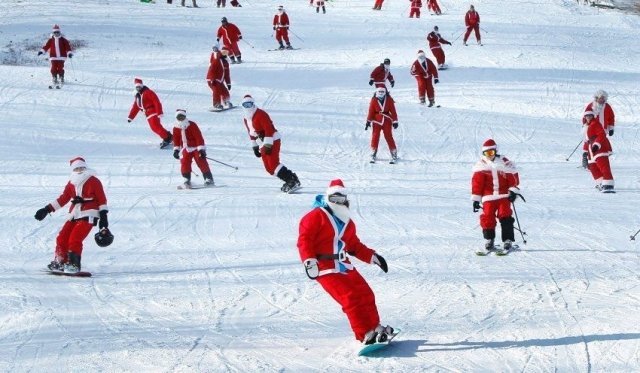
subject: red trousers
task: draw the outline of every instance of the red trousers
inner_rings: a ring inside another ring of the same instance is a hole
[[[201,158],[198,151],[188,152],[185,148],[182,151],[182,156],[180,160],[181,166],[181,174],[191,174],[192,169],[191,165],[193,160],[195,160],[197,166],[198,166],[202,173],[206,173],[210,172],[210,168],[206,158]]]
[[[441,14],[441,10],[436,0],[428,0],[427,7],[435,13],[437,14]]]
[[[212,91],[212,97],[213,105],[215,106],[229,100],[230,98],[230,94],[225,84],[225,83],[214,81],[209,85]]]
[[[410,10],[409,18],[413,18],[415,14],[416,18],[420,18],[420,8],[416,8],[412,7]]]
[[[601,156],[597,158],[596,157],[595,162],[589,163],[589,169],[592,175],[594,180],[601,181],[601,185],[614,185],[614,182],[610,166],[609,157],[607,156]]]
[[[260,149],[261,157],[264,166],[266,171],[271,175],[273,175],[277,167],[280,163],[279,155],[280,151],[281,144],[281,140],[275,140],[271,149],[271,153],[269,154],[266,153],[266,149],[264,146]]]
[[[441,65],[445,63],[445,55],[443,50],[441,47],[438,47],[431,49],[432,53],[436,59],[437,65]]]
[[[372,125],[372,130],[371,147],[373,151],[377,151],[379,143],[380,137],[380,132],[382,131],[387,144],[390,151],[396,151],[396,145],[393,137],[392,130],[392,124],[387,121],[385,121],[383,125],[375,124]]]
[[[376,0],[374,4],[374,9],[381,9],[381,5],[382,6],[384,0]]]
[[[318,277],[317,280],[329,295],[341,305],[343,312],[347,315],[349,322],[357,340],[362,341],[366,333],[379,325],[380,321],[373,291],[357,270],[353,269],[344,274],[340,273],[331,274]]]
[[[237,57],[241,56],[241,53],[237,42],[231,42],[230,44],[226,44],[226,42],[224,46],[229,50],[229,56],[232,57]]]
[[[482,212],[480,216],[480,224],[482,229],[495,229],[496,225],[496,216],[498,220],[510,217],[512,215],[511,204],[507,198],[503,198],[496,200],[483,202],[482,207]]]
[[[147,119],[150,129],[159,136],[163,140],[167,138],[170,134],[161,124],[159,116],[155,115],[155,116],[148,118]]]
[[[65,61],[63,60],[51,60],[51,68],[50,70],[52,75],[54,75],[54,76],[58,74],[62,76],[64,76],[64,67]]]
[[[83,242],[90,232],[94,225],[85,220],[76,220],[74,221],[66,221],[56,239],[55,260],[62,263],[66,263],[68,259],[68,253],[71,252],[81,256],[83,249]]]
[[[475,35],[478,42],[482,41],[481,40],[479,29],[479,24],[477,24],[473,26],[468,26],[463,41],[465,44],[468,39],[472,30],[475,31]]]
[[[288,29],[286,28],[278,28],[276,31],[275,37],[278,42],[281,43],[283,39],[284,41],[287,45],[289,44]]]
[[[434,100],[434,90],[432,82],[432,78],[425,78],[420,76],[416,76],[417,83],[418,89],[418,95],[420,100],[423,101],[426,95],[428,100]]]

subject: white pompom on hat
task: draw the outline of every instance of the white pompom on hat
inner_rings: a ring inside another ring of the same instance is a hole
[[[340,179],[335,179],[330,182],[330,183],[326,191],[326,195],[329,196],[334,194],[338,194],[347,195],[345,186],[344,185],[342,180]]]
[[[69,163],[70,163],[70,167],[72,171],[77,168],[82,167],[88,168],[86,167],[88,167],[84,158],[80,157],[76,157],[72,159],[71,159]]]
[[[492,139],[487,139],[483,144],[482,148],[482,152],[484,152],[488,150],[496,150],[497,152],[497,146],[496,142]]]
[[[52,32],[60,32],[60,28],[58,24],[54,24],[52,30]]]
[[[143,86],[143,82],[142,79],[138,78],[136,78],[135,77],[134,82],[135,87],[139,87]]]
[[[187,114],[185,109],[177,109],[175,115],[176,119],[178,119],[178,116],[182,115],[186,117]]]

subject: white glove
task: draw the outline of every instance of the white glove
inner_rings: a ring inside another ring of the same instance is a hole
[[[314,258],[308,258],[310,259],[306,259],[303,263],[307,276],[311,279],[316,279],[319,275],[318,260]]]

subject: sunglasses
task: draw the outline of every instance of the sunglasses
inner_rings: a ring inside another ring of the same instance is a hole
[[[250,108],[254,107],[254,103],[252,102],[244,102],[243,104],[242,102],[242,107],[246,108]]]
[[[333,195],[329,195],[328,198],[329,202],[341,205],[345,205],[348,201],[348,200],[347,196],[340,194],[331,194]]]
[[[496,150],[492,149],[488,150],[486,150],[482,153],[486,156],[489,156],[490,157],[495,155],[496,154]]]

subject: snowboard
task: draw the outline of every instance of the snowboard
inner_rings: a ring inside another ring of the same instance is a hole
[[[400,329],[395,329],[393,334],[391,335],[387,341],[379,343],[379,342],[374,343],[369,345],[366,345],[359,350],[358,355],[359,356],[368,356],[382,349],[386,348],[395,337],[400,333]]]
[[[494,248],[490,250],[486,250],[486,249],[476,251],[476,255],[479,256],[487,256],[491,253],[493,253],[497,256],[505,256],[509,254],[509,253],[519,249],[519,247],[517,244],[513,244],[511,249],[509,250],[503,250],[501,246],[499,245],[494,245]]]
[[[290,194],[296,194],[296,192],[300,190],[301,188],[302,190],[302,186],[296,186],[285,192],[283,193]]]
[[[177,188],[179,190],[195,190],[200,189],[217,188],[227,186],[225,185],[193,185],[190,187],[185,187],[184,184],[180,184],[182,185],[178,185]]]
[[[46,269],[45,272],[52,275],[62,276],[73,277],[92,277],[92,272],[82,271],[75,273],[71,273],[59,271],[53,271]]]
[[[268,51],[279,51],[294,50],[298,50],[302,48],[292,48],[286,49],[288,48],[282,49],[277,48],[275,49],[268,49]]]
[[[219,109],[209,109],[210,112],[221,112],[234,109],[240,107],[238,106],[231,106],[231,107]]]

